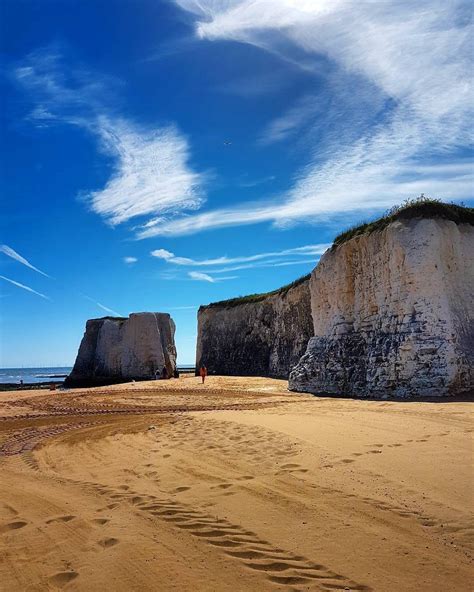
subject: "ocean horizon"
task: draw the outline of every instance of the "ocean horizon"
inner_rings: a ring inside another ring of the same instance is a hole
[[[19,383],[22,379],[24,384],[32,384],[46,382],[63,382],[64,378],[72,371],[72,366],[53,366],[49,367],[33,367],[11,368],[0,368],[0,384]],[[191,364],[178,365],[178,371],[188,370],[192,370],[195,366]]]

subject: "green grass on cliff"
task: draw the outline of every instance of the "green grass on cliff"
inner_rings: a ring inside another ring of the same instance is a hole
[[[447,203],[421,195],[418,199],[407,200],[400,205],[391,209],[382,217],[374,221],[365,223],[352,227],[336,236],[333,243],[332,249],[336,248],[340,245],[357,236],[383,230],[391,223],[397,220],[405,219],[403,220],[418,218],[439,218],[452,221],[457,224],[464,223],[474,225],[474,208],[472,208],[452,203]]]
[[[288,284],[280,288],[270,292],[236,297],[232,299],[216,302],[201,306],[200,310],[217,307],[226,308],[231,308],[243,304],[260,302],[270,296],[279,294],[282,295],[286,294],[289,290],[309,280],[311,274],[307,274]]]
[[[463,223],[474,225],[474,209],[466,206],[443,202],[439,200],[426,197],[422,194],[418,199],[407,200],[400,205],[391,209],[383,216],[376,220],[355,226],[343,232],[336,237],[331,248],[334,249],[353,238],[361,235],[383,230],[392,222],[403,219],[427,218],[439,218],[453,221],[458,224]],[[285,294],[291,289],[310,279],[310,273],[285,286],[271,292],[238,297],[201,306],[200,310],[217,307],[226,308],[231,308],[242,304],[259,302],[270,296],[278,294]]]

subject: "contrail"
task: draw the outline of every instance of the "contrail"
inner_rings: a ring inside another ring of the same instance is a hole
[[[0,252],[1,252],[22,264],[37,272],[46,277],[50,278],[50,276],[33,265],[26,259],[10,247],[4,244],[0,246]]]
[[[16,286],[35,294],[47,300],[51,300],[49,297],[43,294],[38,292],[31,288],[25,285],[8,278],[0,274],[0,278]]]

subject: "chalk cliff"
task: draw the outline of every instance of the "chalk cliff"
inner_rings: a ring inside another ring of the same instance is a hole
[[[135,379],[150,379],[155,377],[156,370],[161,371],[165,365],[171,377],[176,367],[176,350],[174,341],[175,325],[169,314],[161,313],[145,312],[141,313],[133,313],[127,318],[106,317],[87,321],[86,328],[72,372],[65,382],[65,386],[84,386],[115,383]]]
[[[198,314],[198,333],[196,366],[206,365],[209,373],[224,375],[250,375],[280,377],[287,378],[290,369],[298,361],[305,350],[308,340],[313,334],[308,276],[290,286],[266,295],[258,295],[222,302],[200,307]]]
[[[305,353],[290,374],[289,388],[298,391],[380,397],[394,396],[409,397],[450,395],[474,389],[474,225],[437,218],[398,219],[380,231],[355,237],[327,251],[312,274],[310,282],[311,308],[314,330]]]

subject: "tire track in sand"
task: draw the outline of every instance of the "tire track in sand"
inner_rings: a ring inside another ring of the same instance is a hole
[[[163,520],[174,527],[189,534],[203,542],[214,547],[231,559],[241,562],[247,569],[259,572],[271,582],[287,590],[290,585],[295,590],[331,591],[339,590],[369,592],[373,590],[368,586],[354,581],[328,568],[305,557],[277,547],[260,537],[255,533],[229,521],[209,514],[193,506],[189,506],[172,498],[162,498],[149,494],[141,494],[130,489],[126,491],[97,483],[85,482],[81,486],[91,489],[117,503],[130,503],[140,512],[153,519]]]

